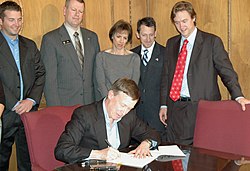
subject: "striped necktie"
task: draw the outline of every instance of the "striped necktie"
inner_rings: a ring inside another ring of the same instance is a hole
[[[147,50],[149,49],[145,49],[144,52],[142,59],[143,64],[146,66],[147,66],[148,62],[148,56],[147,55],[149,51]]]
[[[79,38],[79,35],[76,31],[73,35],[75,40],[75,47],[79,61],[81,68],[83,69],[84,62],[84,58],[82,46]]]

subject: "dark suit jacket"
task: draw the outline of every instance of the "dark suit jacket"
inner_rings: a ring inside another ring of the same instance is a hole
[[[93,67],[96,55],[100,49],[97,34],[89,30],[82,28],[81,29],[82,36],[84,44],[84,68],[82,72],[77,54],[69,35],[64,25],[62,26],[44,35],[42,40],[41,49],[41,53],[42,59],[44,63],[46,71],[46,78],[44,91],[47,105],[50,106],[62,105],[67,106],[78,104],[87,104],[91,103],[95,101],[95,95],[93,81],[94,71]]]
[[[23,97],[24,99],[29,98],[34,99],[38,105],[41,98],[44,85],[45,77],[45,71],[44,66],[40,58],[40,54],[34,41],[28,39],[20,35],[19,36],[19,44],[21,69],[23,80],[24,88]],[[7,42],[0,32],[0,78],[2,82],[4,90],[6,101],[6,108],[5,113],[11,110],[14,106],[20,99],[20,80],[18,70],[14,58],[10,49]]]
[[[70,163],[75,162],[88,157],[92,149],[97,150],[103,149],[108,147],[105,141],[107,137],[104,114],[102,104],[103,100],[91,104],[80,107],[75,110],[71,119],[67,124],[64,131],[60,137],[55,150],[55,158],[66,163]],[[140,141],[147,139],[152,139],[158,142],[160,142],[158,134],[150,128],[136,116],[135,111],[132,110],[127,114],[118,122],[118,126],[121,144],[118,149],[128,148],[132,136]]]
[[[5,99],[4,92],[1,79],[0,80],[0,104],[6,105],[5,104]]]
[[[219,74],[223,83],[227,88],[233,100],[234,99],[239,96],[243,96],[240,86],[238,82],[238,78],[229,59],[227,52],[225,50],[221,39],[215,35],[211,34],[198,30],[197,33],[192,53],[187,75],[188,85],[190,93],[191,100],[196,102],[201,99],[206,100],[220,100],[221,96],[218,85],[217,79]],[[164,70],[162,75],[161,92],[161,105],[167,105],[170,100],[169,93],[171,86],[177,60],[179,51],[181,36],[179,35],[168,39],[166,47],[166,57],[167,59],[164,65]]]
[[[238,80],[237,74],[234,70],[227,53],[225,50],[221,39],[214,35],[198,30],[194,44],[188,69],[187,75],[187,79],[191,102],[173,102],[169,97],[170,90],[177,61],[181,39],[180,35],[171,38],[167,41],[166,50],[166,60],[164,64],[164,69],[162,74],[161,89],[161,105],[167,105],[168,111],[167,123],[168,125],[166,129],[167,141],[171,141],[182,144],[192,144],[198,103],[199,99],[208,100],[220,100],[221,96],[217,80],[219,75],[221,78],[223,83],[227,88],[233,99],[240,96],[243,96]]]
[[[137,109],[137,115],[143,120],[158,131],[163,131],[164,129],[164,125],[160,122],[159,118],[160,100],[160,92],[161,74],[163,69],[164,57],[165,59],[164,50],[165,52],[164,46],[161,45],[156,42],[153,50],[151,58],[146,67],[145,67],[143,63],[141,62],[140,72],[140,76],[139,85],[141,96],[140,100],[137,104],[136,111]],[[140,45],[135,48],[131,50],[136,53],[140,56],[141,56],[141,45]]]

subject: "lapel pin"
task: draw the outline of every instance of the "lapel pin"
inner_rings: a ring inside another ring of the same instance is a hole
[[[159,58],[154,59],[157,61],[159,61]]]
[[[71,43],[71,41],[70,40],[66,40],[61,42],[65,45]]]

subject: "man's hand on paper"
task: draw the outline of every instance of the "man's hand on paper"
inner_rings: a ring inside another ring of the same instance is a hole
[[[145,158],[147,156],[151,156],[150,149],[150,145],[147,141],[143,141],[136,149],[129,152],[129,154],[134,154],[134,157],[139,158]]]
[[[90,155],[89,158],[95,158],[105,160],[113,160],[119,157],[120,157],[120,155],[119,151],[111,147],[106,148],[101,150],[92,150]]]

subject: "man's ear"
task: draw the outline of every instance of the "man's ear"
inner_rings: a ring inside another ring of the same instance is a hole
[[[140,38],[138,31],[137,33],[136,31],[136,36],[139,40]]]
[[[157,30],[155,30],[154,36],[156,39],[157,34]]]
[[[114,93],[113,90],[109,90],[108,93],[107,99],[108,97],[108,99],[112,99],[114,97]]]

